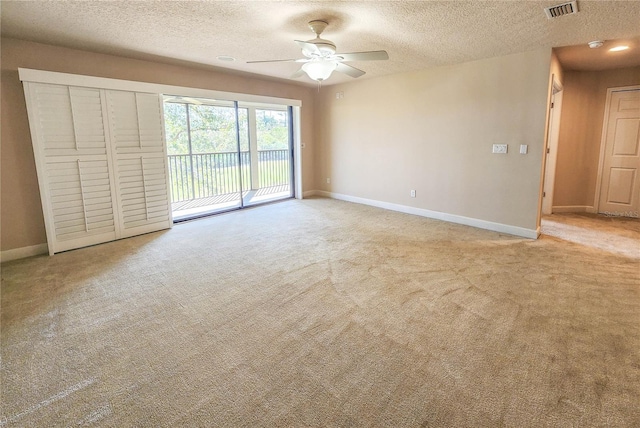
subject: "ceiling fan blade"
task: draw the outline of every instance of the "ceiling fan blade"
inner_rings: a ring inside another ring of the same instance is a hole
[[[365,72],[361,70],[346,64],[340,63],[338,63],[336,68],[335,70],[339,72],[341,72],[355,78],[359,77],[365,74]]]
[[[337,57],[341,57],[343,61],[358,61],[381,60],[388,60],[389,58],[388,53],[383,50],[379,51],[358,52],[352,53],[342,53],[336,54]]]
[[[295,62],[298,60],[294,59],[284,59],[280,60],[268,60],[250,61],[246,61],[246,63],[263,63],[282,62]]]
[[[289,77],[291,78],[297,78],[302,76],[306,73],[301,69],[298,70]]]
[[[322,56],[320,55],[322,55],[320,50],[315,44],[303,41],[295,40],[295,42],[299,45],[302,50],[303,54],[308,57],[314,55]]]

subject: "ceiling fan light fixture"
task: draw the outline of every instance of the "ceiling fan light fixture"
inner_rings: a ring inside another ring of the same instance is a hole
[[[617,46],[610,49],[608,50],[611,52],[618,52],[623,51],[629,49],[629,46],[625,45],[620,45],[622,46]]]
[[[302,70],[313,80],[320,82],[325,80],[329,78],[337,66],[337,62],[328,60],[323,60],[319,61],[311,61],[306,63],[302,65]]]

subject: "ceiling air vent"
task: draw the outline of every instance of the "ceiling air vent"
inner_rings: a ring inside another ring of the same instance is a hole
[[[577,1],[568,2],[554,6],[549,7],[544,9],[546,15],[548,19],[558,18],[559,17],[565,15],[578,13]]]

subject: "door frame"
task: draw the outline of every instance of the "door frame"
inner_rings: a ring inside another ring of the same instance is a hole
[[[543,189],[542,206],[541,210],[543,215],[548,215],[553,213],[553,200],[557,160],[557,155],[559,139],[559,132],[563,93],[563,84],[554,74],[552,78],[552,91],[551,98],[553,107],[550,108],[548,132],[544,156],[545,156],[545,165],[543,179]],[[560,93],[559,99],[555,98]]]
[[[600,148],[599,161],[593,208],[595,213],[599,213],[599,207],[601,196],[602,172],[603,174],[605,155],[606,143],[606,139],[609,123],[608,117],[611,104],[611,100],[613,92],[622,92],[640,90],[640,85],[631,85],[633,86],[613,87],[607,89],[606,102],[605,104]]]

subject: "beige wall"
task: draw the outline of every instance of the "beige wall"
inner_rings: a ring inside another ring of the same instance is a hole
[[[1,42],[1,138],[0,142],[1,162],[1,182],[0,205],[1,226],[0,247],[2,251],[41,244],[46,242],[42,211],[22,85],[18,78],[18,67],[173,85],[302,100],[302,139],[306,146],[303,152],[303,190],[310,190],[316,187],[313,181],[314,89],[302,86],[202,69],[131,59],[3,38]]]
[[[640,67],[615,70],[597,71],[564,71],[564,87],[562,111],[560,126],[553,207],[577,206],[584,207],[593,207],[596,193],[596,184],[598,172],[601,140],[607,89],[613,87],[636,85],[640,84]]]
[[[547,111],[551,49],[536,51],[327,87],[321,90],[316,107],[317,148],[316,182],[322,190],[358,197],[410,206],[535,230],[537,225],[541,170]],[[493,143],[509,144],[509,153],[505,155],[491,154]],[[529,155],[519,155],[519,144],[529,144]],[[410,198],[410,189],[417,190],[417,198]],[[344,98],[336,99],[335,92],[344,92]],[[331,184],[326,184],[326,178],[331,178]]]

